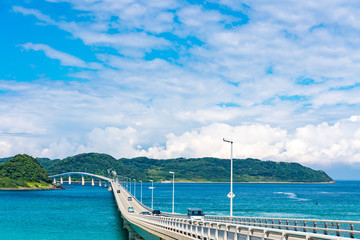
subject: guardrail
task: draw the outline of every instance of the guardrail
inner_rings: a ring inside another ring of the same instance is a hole
[[[230,217],[210,216],[206,216],[205,219],[209,221],[216,221],[226,223],[239,224],[247,226],[253,226],[276,229],[285,230],[291,230],[297,232],[312,233],[316,233],[326,235],[332,235],[340,237],[360,238],[360,221],[342,221],[334,220],[300,219],[294,219],[272,218],[260,218],[238,217]]]
[[[144,216],[139,216],[138,220],[147,222],[149,224],[182,234],[187,237],[199,239],[217,239],[222,240],[235,239],[233,240],[242,239],[250,240],[253,239],[272,240],[276,239],[283,240],[293,239],[316,240],[345,240],[351,238],[340,237],[336,236],[305,232],[267,228],[254,226],[248,226],[232,223],[205,221],[204,222],[198,221],[194,221],[187,219],[166,217]]]

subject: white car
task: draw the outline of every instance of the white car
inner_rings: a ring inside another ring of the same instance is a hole
[[[128,207],[128,212],[130,213],[134,213],[134,208],[132,207]]]
[[[204,221],[205,219],[204,214],[202,210],[203,209],[197,208],[189,208],[187,214],[190,219],[194,221]]]

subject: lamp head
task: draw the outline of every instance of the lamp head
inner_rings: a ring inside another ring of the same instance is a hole
[[[223,140],[224,142],[233,143],[233,141],[225,138],[223,138]]]

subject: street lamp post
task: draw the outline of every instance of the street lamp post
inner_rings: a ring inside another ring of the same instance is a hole
[[[136,179],[134,179],[134,196],[136,199]]]
[[[133,179],[129,178],[129,181],[130,185],[129,183],[130,187],[130,195],[131,193],[131,188],[132,180]]]
[[[171,171],[168,172],[171,174],[173,174],[173,189],[172,204],[172,213],[174,213],[174,181],[175,173]]]
[[[140,179],[139,181],[141,184],[141,204],[142,202],[142,181]]]
[[[151,188],[152,192],[152,196],[151,207],[153,210],[153,188],[154,190],[153,184],[153,180],[149,180],[152,182],[152,187]]]
[[[235,194],[233,192],[233,141],[228,139],[223,138],[223,141],[231,144],[231,169],[230,186],[230,191],[228,195],[227,195],[230,199],[230,216],[234,215],[233,214],[233,199],[235,196]]]

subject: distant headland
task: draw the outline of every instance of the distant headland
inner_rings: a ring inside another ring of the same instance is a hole
[[[176,174],[176,182],[229,182],[230,170],[230,161],[226,159],[212,158],[208,157],[202,158],[191,158],[187,159],[183,158],[169,159],[150,159],[145,157],[141,157],[129,159],[126,158],[116,159],[110,155],[97,153],[86,153],[68,157],[62,160],[58,159],[53,160],[46,158],[38,158],[34,160],[43,166],[34,172],[39,171],[53,175],[66,172],[83,171],[109,177],[113,177],[115,172],[118,175],[135,177],[143,181],[154,180],[154,182],[163,182],[172,181],[172,175],[168,173],[173,170]],[[266,161],[248,158],[249,159],[234,159],[234,182],[251,183],[334,183],[333,179],[327,175],[324,171],[318,170],[314,170],[297,163]],[[0,162],[6,162],[0,166],[0,185],[3,177],[1,173],[4,164],[11,161],[15,158],[31,157],[24,155],[18,155],[13,158],[6,158],[0,159]],[[50,185],[50,180],[45,178],[40,181]],[[13,171],[19,171],[16,167]]]

